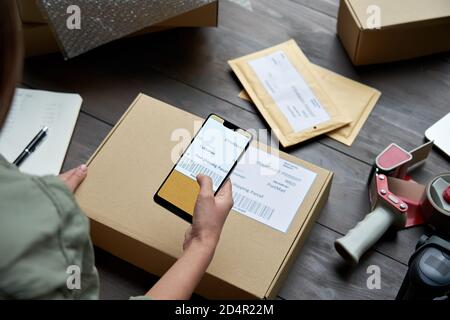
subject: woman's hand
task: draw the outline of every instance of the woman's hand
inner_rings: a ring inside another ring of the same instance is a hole
[[[195,242],[208,249],[215,250],[221,234],[224,224],[229,213],[233,206],[232,187],[230,180],[228,180],[214,197],[213,186],[211,178],[204,175],[198,175],[197,180],[200,186],[200,192],[198,196],[194,212],[193,223],[186,233],[183,248],[185,251]]]
[[[59,175],[59,177],[71,192],[75,192],[76,190],[86,177],[87,175],[87,166],[83,164],[77,168],[68,171],[64,173]]]
[[[233,205],[231,181],[227,181],[214,198],[212,181],[208,176],[200,175],[196,178],[200,186],[200,192],[197,199],[194,214],[193,223],[186,233],[184,244],[183,246],[184,250],[183,254],[177,261],[149,291],[147,295],[153,299],[172,300],[185,300],[190,298],[194,290],[197,286],[211,262],[225,222],[228,215]]]

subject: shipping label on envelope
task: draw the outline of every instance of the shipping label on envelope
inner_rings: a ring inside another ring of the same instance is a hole
[[[351,118],[342,113],[332,100],[316,77],[309,62],[295,42],[291,40],[283,44],[228,62],[234,71],[258,109],[271,127],[284,147],[291,146],[325,133],[330,132],[347,125],[351,122]]]
[[[329,95],[339,109],[347,116],[351,118],[351,124],[326,134],[331,138],[348,146],[352,145],[368,117],[375,106],[381,95],[379,91],[373,88],[342,76],[329,70],[313,64],[311,64],[313,72],[316,74],[316,79],[321,83],[323,88]],[[251,99],[245,90],[238,95],[244,100],[251,101]]]

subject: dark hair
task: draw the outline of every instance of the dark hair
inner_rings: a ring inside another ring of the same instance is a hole
[[[17,10],[17,5],[15,0],[0,0],[0,127],[2,126],[8,113],[14,94],[15,89],[19,81],[21,74],[23,54],[21,32],[20,34],[19,20]]]

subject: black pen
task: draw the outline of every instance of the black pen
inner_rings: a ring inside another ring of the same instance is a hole
[[[43,140],[47,135],[48,131],[48,127],[43,127],[38,133],[26,147],[13,163],[14,164],[18,167],[23,163],[23,161],[27,159],[29,155],[35,151],[38,146]]]

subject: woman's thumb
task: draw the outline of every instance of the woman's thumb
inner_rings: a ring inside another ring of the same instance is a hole
[[[214,196],[213,188],[213,184],[211,178],[207,176],[201,174],[197,176],[197,181],[200,187],[200,194],[198,195],[207,196]]]

